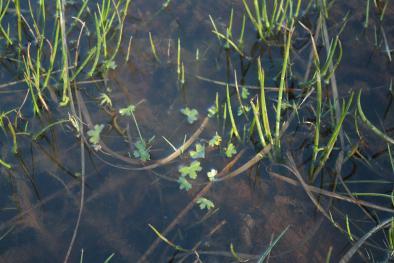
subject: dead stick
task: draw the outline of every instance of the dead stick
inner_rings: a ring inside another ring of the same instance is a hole
[[[183,208],[180,212],[166,228],[161,234],[165,237],[182,219],[193,207],[198,198],[199,198],[209,191],[213,184],[213,182],[209,182],[209,183],[201,189],[193,199],[189,202],[187,206]],[[158,236],[155,240],[142,256],[138,261],[138,263],[145,262],[146,262],[149,256],[156,248],[160,242],[161,240]],[[217,176],[218,177],[220,177],[227,173],[240,158],[246,150],[242,150],[234,159],[225,166]]]

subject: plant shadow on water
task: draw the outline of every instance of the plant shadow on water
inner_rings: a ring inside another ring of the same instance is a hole
[[[94,75],[78,79],[78,91],[70,91],[83,114],[78,116],[67,107],[59,107],[61,90],[48,85],[44,96],[51,111],[47,112],[38,91],[36,99],[41,103],[42,113],[34,113],[34,99],[28,99],[26,76],[6,58],[0,66],[21,77],[14,79],[2,71],[1,83],[16,81],[13,91],[9,85],[0,86],[0,122],[1,216],[0,262],[62,262],[70,245],[80,207],[81,185],[84,181],[84,208],[69,262],[110,262],[264,262],[265,251],[272,262],[306,262],[339,261],[371,228],[392,215],[393,172],[392,145],[380,137],[361,120],[355,106],[346,114],[335,145],[329,148],[342,108],[353,98],[353,107],[358,100],[350,91],[362,91],[361,104],[368,119],[392,138],[393,132],[392,46],[394,41],[394,6],[387,4],[383,20],[381,14],[385,1],[376,1],[382,6],[371,7],[369,21],[365,19],[366,10],[355,1],[329,4],[321,9],[329,8],[330,15],[323,19],[316,5],[303,3],[296,27],[288,21],[280,21],[278,28],[262,35],[245,10],[247,1],[137,1],[131,4],[122,29],[123,40],[117,50],[116,34],[103,47],[108,53],[116,51],[116,61],[103,60]],[[389,231],[380,231],[364,245],[352,260],[388,259],[394,248],[389,245]],[[240,174],[230,172],[242,168],[261,153],[268,156]],[[87,53],[97,40],[88,36],[79,51]],[[341,39],[330,62],[328,53],[338,34]],[[189,141],[193,142],[175,158],[165,158]],[[283,135],[275,134],[275,123],[283,127],[288,119],[289,125]],[[334,67],[337,59],[342,61],[334,73],[324,67],[325,59]],[[281,102],[277,95],[282,84],[284,88],[283,104],[278,116],[277,107]],[[283,67],[287,40],[289,44],[290,62]],[[241,31],[245,16],[244,38],[232,46]],[[85,151],[85,175],[81,173],[81,154]],[[86,135],[82,136],[73,121],[83,124]],[[264,76],[266,90],[265,95],[259,91]],[[79,139],[85,136],[88,147],[84,150]],[[316,38],[311,45],[311,35],[303,27],[310,29]],[[123,10],[113,13],[120,21]],[[212,113],[212,117],[206,122],[204,116]],[[266,100],[265,109],[262,100],[263,94]],[[71,3],[67,11],[75,8]],[[77,30],[73,38],[79,39]],[[338,54],[343,49],[342,60]]]

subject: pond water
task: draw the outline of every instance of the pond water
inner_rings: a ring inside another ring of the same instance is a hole
[[[86,147],[84,201],[80,224],[69,262],[103,262],[113,253],[112,262],[237,262],[236,253],[243,261],[256,262],[274,239],[288,227],[268,258],[272,262],[323,262],[332,251],[331,262],[337,262],[354,243],[346,232],[342,233],[318,210],[302,187],[292,185],[299,180],[285,167],[290,165],[288,159],[294,159],[296,169],[307,179],[313,144],[314,107],[306,106],[294,117],[282,139],[282,156],[265,159],[246,171],[228,180],[209,183],[206,173],[212,169],[220,171],[228,165],[232,171],[248,162],[261,148],[257,134],[250,136],[243,126],[251,122],[240,116],[235,116],[243,141],[235,143],[239,157],[234,163],[225,154],[231,127],[230,119],[212,117],[195,142],[205,144],[218,132],[223,138],[223,147],[206,147],[205,158],[200,160],[202,170],[190,191],[179,190],[179,167],[190,164],[189,151],[156,169],[136,170],[141,164],[133,165],[123,161],[105,148],[98,151]],[[243,1],[172,1],[163,11],[161,1],[132,1],[124,26],[123,39],[116,61],[117,67],[89,82],[78,83],[79,92],[93,124],[105,124],[100,138],[115,152],[127,158],[135,148],[128,140],[137,141],[141,132],[145,140],[154,137],[150,151],[152,161],[167,156],[189,139],[203,121],[217,94],[221,103],[226,101],[226,82],[234,83],[234,69],[240,84],[258,86],[256,59],[259,55],[266,73],[266,87],[278,87],[283,58],[283,39],[278,37],[270,47],[258,41],[250,20],[246,22],[244,48],[250,59],[243,57],[233,50],[226,50],[212,31],[211,16],[219,30],[224,33],[233,7],[233,32],[240,32],[244,10]],[[65,258],[79,213],[81,190],[81,146],[74,129],[69,123],[57,124],[34,141],[33,135],[49,124],[68,117],[69,107],[58,107],[56,96],[48,90],[50,112],[34,117],[30,99],[23,105],[23,118],[10,117],[9,121],[17,127],[18,152],[13,154],[12,136],[8,132],[0,132],[0,158],[13,166],[11,170],[1,165],[0,262],[60,262]],[[394,124],[392,98],[393,62],[386,47],[394,47],[394,5],[388,4],[383,22],[372,8],[368,28],[364,28],[365,8],[357,1],[334,2],[326,23],[330,40],[340,31],[346,13],[348,20],[340,36],[344,55],[335,74],[339,99],[349,100],[350,92],[363,90],[361,103],[369,120],[392,136]],[[386,143],[360,122],[355,127],[354,109],[345,120],[343,130],[345,153],[355,150],[353,155],[347,157],[340,170],[352,193],[380,193],[390,195],[393,189],[393,172]],[[384,212],[315,194],[320,204],[340,226],[346,229],[346,217],[350,219],[352,235],[361,237],[379,221],[393,215],[388,211]],[[297,28],[291,53],[292,73],[288,85],[293,89],[286,94],[290,103],[300,95],[310,51],[309,34]],[[5,112],[21,105],[25,99],[27,88],[23,82],[10,86],[5,84],[24,78],[5,58],[1,66],[0,111]],[[372,238],[352,260],[387,260],[387,239],[382,232]],[[314,186],[331,191],[340,147],[339,142]],[[115,110],[134,104],[139,132],[132,119],[115,116],[111,110],[100,107],[98,97],[103,93],[110,94]],[[206,189],[203,196],[212,201],[215,207],[208,212],[192,202],[202,189]],[[318,16],[312,8],[300,21],[315,33]],[[276,91],[266,90],[271,126],[275,119]],[[185,71],[185,80],[182,84],[177,74],[177,56],[178,38],[181,44],[180,52]],[[391,209],[390,199],[362,195],[360,199]],[[180,110],[186,107],[197,109],[199,113],[197,121],[190,125]],[[149,224],[175,245],[196,252],[190,253],[175,249],[161,240]],[[333,128],[325,121],[321,129],[322,140],[328,141]],[[325,84],[323,97],[326,102],[332,97],[331,86]],[[248,98],[243,102],[249,105],[249,99],[259,94],[258,90],[250,89]],[[235,89],[231,88],[235,114],[238,104]],[[156,48],[157,59],[153,54],[149,37],[149,31]],[[336,115],[325,106],[326,121]],[[319,39],[316,47],[324,54],[324,43]],[[335,192],[345,195],[345,189],[339,184]],[[291,110],[287,110],[282,118],[289,118]],[[118,131],[127,127],[122,135]]]

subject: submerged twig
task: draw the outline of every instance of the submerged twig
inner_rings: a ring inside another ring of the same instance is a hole
[[[189,203],[186,207],[184,207],[172,221],[165,229],[161,234],[163,235],[167,235],[183,218],[192,208],[195,204],[198,199],[207,193],[212,186],[214,182],[210,182],[202,188],[194,197]],[[155,250],[161,239],[159,237],[155,239],[155,240],[145,252],[138,261],[138,263],[145,262],[146,262],[151,253]],[[225,175],[231,167],[235,165],[235,164],[241,157],[245,151],[243,150],[237,154],[237,156],[226,165],[217,176],[219,178]]]

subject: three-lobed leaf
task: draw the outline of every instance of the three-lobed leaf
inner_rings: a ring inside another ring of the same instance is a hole
[[[149,149],[144,141],[139,140],[133,145],[135,145],[135,149],[133,153],[134,157],[137,158],[138,158],[143,161],[147,161],[150,160],[150,153]]]
[[[195,150],[191,150],[189,153],[190,157],[194,159],[204,159],[205,157],[205,146],[199,143],[198,142],[195,146]]]
[[[98,145],[100,141],[100,134],[102,131],[104,127],[104,125],[102,124],[95,124],[92,130],[91,128],[87,133],[87,134],[89,137],[89,142],[93,144],[94,145]]]
[[[220,145],[222,141],[222,139],[220,135],[218,135],[217,131],[216,134],[210,139],[208,145],[209,143],[209,146],[213,147],[217,146],[221,146]]]
[[[201,171],[202,169],[202,168],[199,161],[194,161],[188,166],[182,166],[179,168],[179,172],[180,172],[182,176],[189,176],[189,178],[194,180],[195,179],[197,178],[197,173]]]
[[[132,104],[131,103],[128,107],[119,109],[119,113],[121,116],[125,116],[130,117],[132,116],[135,110],[136,106]]]
[[[185,190],[187,191],[191,189],[192,187],[192,186],[187,180],[185,177],[186,176],[180,176],[177,181],[179,184],[179,189],[181,190]]]
[[[199,206],[201,210],[205,209],[209,210],[215,207],[214,203],[210,200],[206,198],[202,197],[201,197],[196,200],[198,201],[196,201]]]
[[[241,95],[242,99],[246,99],[248,98],[250,94],[247,88],[243,87],[242,86]]]
[[[237,153],[236,149],[233,143],[229,143],[226,149],[225,153],[226,157],[230,158]]]
[[[188,123],[193,124],[198,118],[198,111],[195,109],[191,109],[188,107],[184,107],[186,108],[181,109],[181,113],[184,114],[187,118]]]
[[[211,169],[208,173],[207,171],[207,176],[209,180],[210,181],[214,181],[216,176],[218,173],[219,172],[215,169]]]

